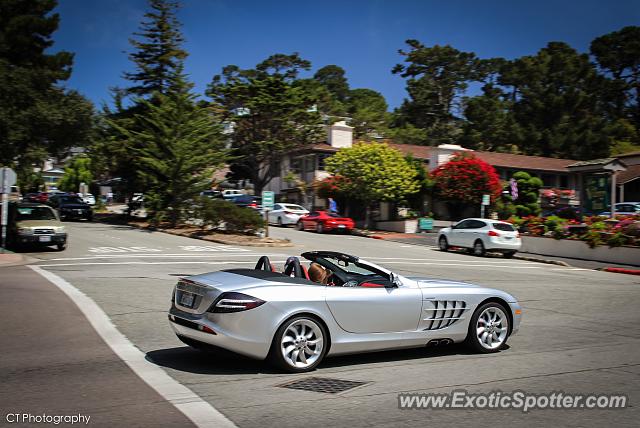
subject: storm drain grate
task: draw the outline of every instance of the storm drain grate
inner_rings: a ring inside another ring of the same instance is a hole
[[[367,384],[368,382],[353,381],[329,378],[311,377],[305,379],[293,381],[285,384],[277,385],[279,387],[316,392],[334,394],[344,392],[357,387]]]

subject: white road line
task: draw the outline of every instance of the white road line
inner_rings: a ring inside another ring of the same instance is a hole
[[[463,262],[469,259],[468,258],[452,259],[423,258],[413,258],[391,257],[386,258],[384,257],[366,257],[366,260],[376,261],[380,261],[382,263],[391,263],[394,261],[423,261],[446,262]],[[504,259],[496,260],[484,259],[481,263],[492,264],[510,264],[508,265],[517,264],[531,264],[532,262],[527,261],[523,261]]]
[[[35,266],[42,267],[71,266],[81,266],[104,265],[165,265],[170,264],[165,261],[163,262],[104,262],[72,263],[39,264]],[[218,262],[202,261],[177,261],[169,263],[172,265],[185,264],[201,264],[214,265],[237,264],[248,264],[253,265],[254,261],[222,261]],[[287,260],[273,260],[272,263],[285,263]]]
[[[55,285],[69,297],[78,307],[89,321],[95,330],[119,358],[125,362],[132,370],[137,375],[165,399],[171,403],[198,427],[237,427],[234,423],[188,388],[170,377],[166,372],[156,365],[146,360],[145,355],[116,328],[106,314],[92,299],[62,278],[37,266],[28,266]]]
[[[99,255],[83,257],[60,258],[44,259],[40,259],[43,261],[67,261],[88,260],[107,259],[130,258],[152,258],[175,257],[190,257],[194,258],[211,257],[252,257],[256,258],[264,254],[195,254],[191,253],[171,254],[166,254],[158,253],[156,254],[135,254],[103,255]],[[277,256],[281,256],[281,254],[268,254],[269,257]]]

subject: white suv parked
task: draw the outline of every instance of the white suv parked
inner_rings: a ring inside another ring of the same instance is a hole
[[[441,251],[447,251],[452,247],[466,248],[476,256],[483,256],[486,251],[493,251],[502,252],[504,257],[511,258],[521,247],[521,242],[520,235],[514,227],[509,223],[501,221],[479,218],[469,218],[461,221],[450,227],[441,229],[438,236],[438,245]]]

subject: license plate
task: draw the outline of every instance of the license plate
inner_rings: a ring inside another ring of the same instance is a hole
[[[514,238],[512,237],[503,237],[507,240],[511,240]]]
[[[40,236],[39,239],[40,242],[51,242],[51,236]]]
[[[182,292],[181,298],[180,300],[180,304],[185,307],[192,308],[192,307],[194,303],[194,299],[195,295],[191,293],[186,292]]]

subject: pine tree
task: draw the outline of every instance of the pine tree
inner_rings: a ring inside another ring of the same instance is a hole
[[[73,63],[73,54],[65,51],[54,53],[47,52],[53,45],[52,34],[58,29],[59,15],[52,12],[58,3],[53,0],[2,0],[0,6],[0,164],[17,168],[20,185],[26,190],[33,190],[37,185],[33,171],[33,165],[39,166],[47,156],[63,157],[71,146],[87,146],[92,136],[93,120],[93,105],[77,92],[66,90],[58,85],[70,77]]]
[[[149,0],[149,4],[152,10],[144,15],[146,19],[141,24],[140,32],[134,33],[140,40],[130,39],[130,43],[137,50],[130,54],[129,59],[136,65],[136,72],[124,74],[125,78],[136,84],[126,90],[130,94],[146,98],[155,93],[165,93],[177,82],[173,81],[187,54],[181,47],[184,41],[176,15],[179,3],[169,0]]]
[[[220,127],[214,124],[211,109],[197,105],[195,95],[191,93],[192,85],[187,82],[179,66],[175,75],[171,77],[173,84],[171,92],[154,94],[154,102],[144,101],[145,111],[136,115],[131,129],[119,128],[123,134],[131,144],[136,158],[138,175],[146,185],[145,193],[147,202],[153,218],[156,222],[166,219],[175,227],[184,208],[202,190],[210,186],[212,173],[215,168],[220,166],[226,161],[226,151],[222,140]]]

